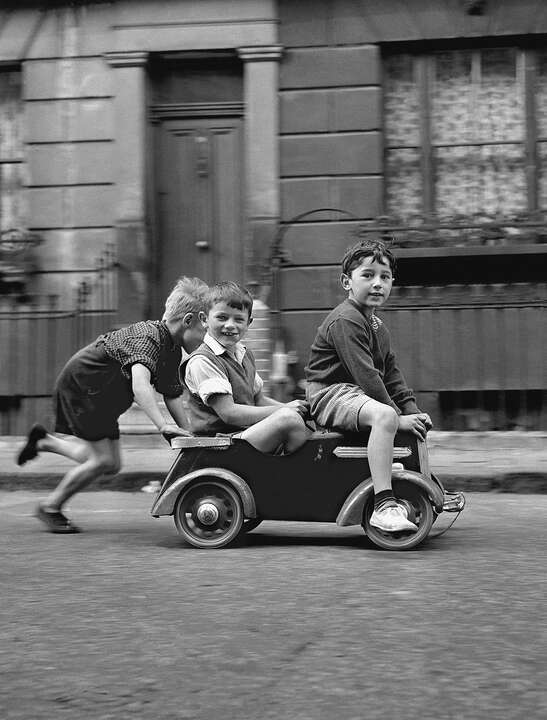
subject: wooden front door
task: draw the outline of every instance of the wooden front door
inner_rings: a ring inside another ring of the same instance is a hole
[[[184,117],[160,120],[157,126],[157,146],[156,249],[157,276],[155,310],[161,310],[163,301],[181,275],[197,276],[209,283],[225,280],[243,281],[242,180],[243,174],[242,151],[242,117]]]

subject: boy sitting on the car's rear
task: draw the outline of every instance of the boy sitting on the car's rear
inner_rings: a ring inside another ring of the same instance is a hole
[[[369,427],[368,458],[375,494],[375,504],[370,524],[386,532],[417,531],[417,526],[408,519],[405,507],[398,504],[393,494],[391,479],[394,437],[398,429],[413,432],[422,441],[432,424],[430,416],[418,410],[414,397],[397,366],[390,344],[390,336],[384,324],[375,314],[376,309],[385,303],[390,294],[394,278],[395,258],[381,242],[360,242],[347,251],[342,261],[341,283],[349,296],[329,314],[317,331],[306,369],[307,394],[313,419],[320,425],[343,431],[361,431]]]

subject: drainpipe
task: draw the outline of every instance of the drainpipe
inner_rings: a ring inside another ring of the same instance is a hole
[[[337,208],[326,207],[304,212],[293,217],[286,223],[280,227],[274,238],[271,248],[269,261],[272,293],[272,305],[270,310],[273,320],[273,341],[272,370],[270,378],[271,388],[270,395],[281,402],[286,402],[290,400],[289,394],[291,379],[288,372],[288,365],[296,362],[295,353],[287,350],[281,319],[281,287],[280,272],[281,266],[290,264],[283,246],[284,238],[290,227],[307,217],[322,212],[334,212],[343,214],[352,219],[358,219],[350,212]]]

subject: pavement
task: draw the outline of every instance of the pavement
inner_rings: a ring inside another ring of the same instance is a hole
[[[431,469],[449,489],[477,492],[547,493],[547,432],[452,432],[430,431],[427,439]],[[146,433],[134,428],[124,435],[122,427],[121,443],[123,468],[118,475],[99,479],[90,486],[90,490],[105,489],[123,491],[136,491],[152,479],[162,481],[177,455],[160,436]],[[21,468],[14,461],[17,450],[25,440],[21,437],[3,435],[0,439],[0,490],[39,490],[55,486],[73,463],[62,457],[45,452]]]

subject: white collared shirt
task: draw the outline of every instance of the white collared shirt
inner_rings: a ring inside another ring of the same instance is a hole
[[[188,363],[186,367],[185,382],[190,392],[197,394],[206,405],[210,396],[217,394],[233,394],[231,385],[226,374],[209,359],[203,355],[195,355]],[[241,365],[247,348],[239,341],[230,352],[208,333],[206,333],[203,341],[212,351],[216,355],[221,355],[229,352]],[[259,375],[255,372],[253,391],[255,396],[262,390],[263,382]]]

